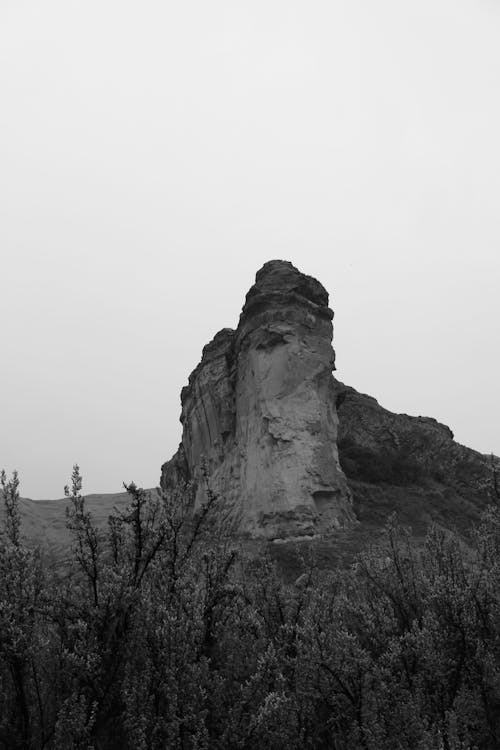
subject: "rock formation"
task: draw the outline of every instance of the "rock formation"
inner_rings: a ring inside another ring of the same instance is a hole
[[[338,422],[335,405],[332,311],[328,306],[328,293],[318,281],[301,273],[287,261],[270,261],[257,273],[255,285],[250,289],[236,330],[224,329],[204,348],[201,362],[192,373],[181,395],[183,435],[178,452],[162,469],[161,485],[165,490],[177,486],[180,480],[194,480],[196,491],[195,506],[205,501],[207,486],[227,503],[242,532],[275,540],[298,537],[309,537],[355,523],[349,487],[339,464],[337,445]]]
[[[196,507],[206,500],[207,486],[226,503],[241,533],[270,540],[308,539],[331,532],[347,534],[350,539],[384,523],[389,513],[397,510],[402,521],[423,532],[429,521],[435,520],[448,528],[469,527],[488,503],[500,501],[500,461],[455,443],[450,429],[430,418],[394,414],[382,408],[376,400],[340,383],[333,376],[334,364],[332,312],[328,306],[328,294],[321,284],[284,261],[270,261],[257,274],[255,283],[248,293],[236,330],[222,329],[204,349],[202,357],[181,394],[183,435],[177,454],[162,467],[161,486],[165,491],[181,487],[188,481],[194,482]]]
[[[161,485],[165,491],[183,491],[186,482],[193,482],[197,507],[206,499],[207,486],[225,502],[240,532],[258,540],[246,546],[259,549],[266,540],[312,540],[317,562],[329,567],[351,561],[355,553],[371,543],[394,510],[402,523],[411,527],[415,541],[422,539],[430,522],[460,532],[465,540],[487,504],[500,502],[500,458],[480,454],[455,442],[450,429],[431,418],[392,413],[380,406],[374,398],[360,393],[333,378],[332,313],[328,306],[328,294],[320,283],[283,261],[270,261],[257,273],[255,285],[250,289],[236,330],[222,329],[204,349],[202,358],[181,394],[183,434],[177,454],[162,467]],[[53,554],[63,556],[70,539],[65,525],[65,500],[36,502],[24,498],[20,504],[25,540],[40,545]],[[130,498],[123,494],[87,496],[86,501],[98,526],[103,527],[113,507],[125,508]],[[292,545],[271,545],[274,555],[282,558],[284,568],[294,569]]]

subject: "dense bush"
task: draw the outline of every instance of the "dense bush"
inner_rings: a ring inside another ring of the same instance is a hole
[[[318,748],[338,750],[467,750],[500,747],[500,514],[496,508],[487,511],[472,546],[464,550],[457,539],[435,528],[430,531],[423,551],[415,549],[408,534],[391,521],[378,548],[365,552],[349,570],[323,573],[308,568],[292,586],[284,584],[268,559],[244,559],[221,523],[219,501],[213,495],[194,519],[189,516],[189,487],[183,497],[152,497],[131,484],[129,509],[110,518],[106,533],[96,529],[81,497],[81,480],[76,468],[68,495],[68,523],[74,542],[71,566],[59,571],[44,569],[38,553],[24,548],[20,540],[16,477],[1,484],[7,513],[0,545],[0,749],[90,750],[230,749],[267,750]]]

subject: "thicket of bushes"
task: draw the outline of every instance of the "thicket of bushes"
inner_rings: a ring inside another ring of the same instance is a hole
[[[467,551],[454,536],[431,528],[424,549],[416,551],[408,534],[391,521],[379,548],[364,553],[352,568],[323,574],[311,567],[292,585],[284,584],[268,559],[245,559],[224,528],[217,499],[210,494],[208,504],[193,521],[188,514],[189,496],[154,498],[131,484],[129,509],[110,518],[107,532],[97,531],[81,497],[81,480],[76,467],[68,495],[68,522],[74,541],[71,563],[56,571],[44,566],[39,552],[22,547],[15,477],[1,480],[7,516],[0,544],[0,745],[1,749],[116,750],[231,748],[267,750],[318,748],[333,750],[465,750],[500,747],[500,514],[496,508],[488,510]]]

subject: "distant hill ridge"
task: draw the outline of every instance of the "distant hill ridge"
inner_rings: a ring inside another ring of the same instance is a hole
[[[59,557],[62,551],[66,549],[70,542],[70,533],[66,527],[66,508],[70,502],[64,497],[56,500],[39,500],[35,501],[28,498],[20,498],[19,505],[22,522],[22,537],[31,544],[36,543],[55,553]],[[104,527],[107,523],[108,517],[113,513],[114,508],[121,509],[126,507],[130,499],[128,493],[123,493],[91,494],[85,496],[86,507],[92,514],[93,519],[99,527]],[[0,507],[0,515],[3,514],[3,507]]]

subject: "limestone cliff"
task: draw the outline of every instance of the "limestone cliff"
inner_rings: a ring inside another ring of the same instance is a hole
[[[211,489],[228,504],[242,531],[271,539],[315,536],[319,533],[353,524],[356,520],[351,506],[351,494],[339,463],[337,447],[337,419],[332,371],[334,364],[332,312],[328,306],[328,293],[318,281],[301,273],[287,261],[270,261],[257,273],[255,285],[249,290],[236,332],[225,328],[204,348],[202,358],[181,394],[183,434],[178,454],[162,468],[161,486],[165,488],[176,486],[181,478],[193,480],[196,488],[196,505],[204,501],[206,491],[205,472]]]

